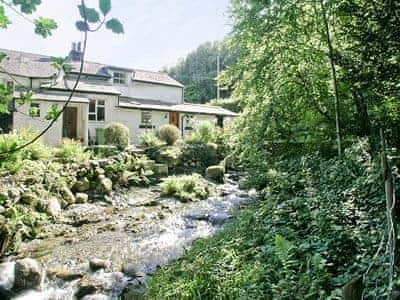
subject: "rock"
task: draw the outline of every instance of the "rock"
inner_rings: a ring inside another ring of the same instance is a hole
[[[7,295],[10,295],[15,281],[15,262],[6,262],[1,264],[0,265],[0,296],[2,296],[1,300],[3,298],[7,299]]]
[[[1,214],[5,212],[5,208],[1,205],[0,206],[0,214]]]
[[[76,227],[80,226],[84,224],[97,223],[105,220],[107,212],[106,208],[92,204],[87,203],[85,204],[74,204],[70,206],[68,210],[63,213],[63,222]]]
[[[112,190],[112,181],[108,178],[105,177],[105,178],[100,179],[100,182],[99,183],[102,190],[106,193],[110,193]]]
[[[239,180],[238,185],[239,189],[247,189],[248,187],[247,181],[243,178]]]
[[[81,299],[84,300],[108,300],[111,298],[107,295],[101,294],[97,294],[93,295],[88,295]]]
[[[206,177],[210,179],[214,180],[219,183],[223,183],[224,181],[224,176],[225,172],[224,167],[219,165],[214,165],[216,166],[211,166],[206,169]]]
[[[86,178],[82,178],[84,179],[79,180],[74,184],[73,189],[76,192],[85,192],[89,190],[90,188],[90,183],[88,179]]]
[[[15,277],[15,281],[14,290],[19,291],[27,289],[40,289],[42,281],[43,276],[43,272],[42,268],[39,263],[35,260],[30,258],[26,258],[21,260],[16,261],[15,266],[15,271],[14,273]]]
[[[79,204],[86,203],[88,202],[88,195],[85,193],[77,193],[75,196],[76,203],[81,203]]]
[[[72,281],[83,277],[84,275],[84,273],[80,271],[73,271],[64,267],[65,266],[61,266],[59,267],[55,267],[51,269],[47,270],[47,276],[52,279],[57,278],[67,281]]]
[[[95,171],[96,176],[103,175],[105,174],[105,170],[104,169],[99,167],[100,168],[96,168]]]
[[[93,276],[87,277],[82,278],[78,284],[77,291],[74,296],[78,299],[81,299],[88,295],[99,294],[109,294],[109,298],[112,299],[116,298],[127,286],[127,278],[123,274],[119,272],[113,273],[97,273]]]
[[[121,270],[123,274],[131,278],[144,277],[146,276],[140,269],[138,265],[133,263],[132,263],[127,262],[122,265]]]
[[[48,202],[47,205],[46,209],[46,213],[53,217],[57,217],[61,212],[61,206],[57,198],[52,197]]]
[[[152,169],[155,175],[158,176],[163,177],[167,177],[168,175],[168,165],[166,164],[154,164],[153,169]]]
[[[94,258],[89,261],[89,266],[92,271],[96,271],[100,269],[107,269],[109,266],[109,262],[106,260],[98,259]]]
[[[75,203],[75,197],[71,191],[67,186],[63,186],[60,192],[63,198],[67,204],[71,204]]]

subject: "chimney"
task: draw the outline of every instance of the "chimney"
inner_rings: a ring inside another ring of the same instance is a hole
[[[72,47],[70,52],[69,55],[70,60],[73,62],[81,61],[82,56],[81,47],[81,42],[75,43],[76,42],[72,43]]]

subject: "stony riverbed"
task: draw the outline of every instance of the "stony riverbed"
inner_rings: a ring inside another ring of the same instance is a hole
[[[135,188],[115,193],[104,202],[77,204],[72,205],[65,210],[57,223],[49,225],[43,232],[43,238],[23,244],[18,254],[0,265],[0,296],[6,299],[49,300],[86,299],[139,299],[145,289],[148,278],[157,268],[183,255],[185,251],[195,239],[210,236],[217,230],[232,216],[234,210],[252,199],[253,194],[239,189],[237,182],[227,174],[226,183],[216,186],[216,195],[202,201],[185,203],[169,198],[161,198],[157,186],[146,188]],[[15,266],[15,262],[25,258],[33,259],[35,261],[24,261],[31,269],[36,267],[39,274],[37,285],[32,284],[30,289],[23,289],[19,292],[15,292],[15,287],[11,289],[15,282],[14,274],[16,269],[26,267],[19,265]],[[38,265],[32,267],[31,263]]]

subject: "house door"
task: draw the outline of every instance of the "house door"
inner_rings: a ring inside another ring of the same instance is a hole
[[[63,113],[63,137],[65,138],[76,139],[77,137],[77,107],[67,107]]]
[[[170,112],[169,115],[169,124],[174,125],[179,128],[180,127],[179,124],[179,113],[177,112]]]

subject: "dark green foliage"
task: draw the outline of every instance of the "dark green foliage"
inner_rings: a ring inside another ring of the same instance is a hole
[[[376,261],[372,259],[385,232],[385,204],[383,186],[376,184],[380,179],[379,164],[371,160],[364,143],[346,152],[346,157],[341,161],[333,159],[325,160],[318,156],[312,156],[278,162],[265,170],[262,185],[267,187],[262,190],[260,201],[239,214],[238,218],[210,240],[202,240],[197,242],[184,259],[158,271],[153,278],[148,295],[148,299],[320,299],[341,299],[341,287],[350,280],[364,273],[371,262],[375,263],[366,279],[366,298],[376,295],[380,298],[384,298],[387,285],[387,275],[383,263],[388,257],[382,254]],[[261,185],[253,173],[256,185]]]
[[[182,167],[183,171],[187,171],[191,170],[199,172],[204,173],[206,168],[210,166],[215,165],[219,163],[219,159],[217,149],[218,151],[218,146],[213,143],[194,143],[192,144],[183,144],[182,149],[181,157],[180,159],[182,163]]]
[[[224,70],[236,63],[236,52],[229,45],[229,40],[212,43],[208,42],[201,45],[175,66],[166,70],[171,76],[180,82],[185,85],[185,102],[201,103],[205,103],[212,99],[216,98],[217,94],[216,90],[217,88],[216,82],[217,76],[217,56],[220,55],[221,70]],[[231,92],[231,87],[223,89],[221,96],[228,97]]]
[[[111,10],[111,0],[99,0],[99,6],[101,11],[104,16],[108,14]]]
[[[95,9],[91,8],[85,7],[82,5],[78,5],[78,8],[81,16],[84,20],[86,17],[86,20],[90,23],[97,23],[99,20],[100,22],[100,16],[98,12]]]
[[[44,38],[46,38],[52,35],[52,31],[58,28],[57,24],[54,20],[47,18],[39,17],[39,18],[35,20],[35,33],[43,37]]]
[[[123,24],[117,19],[114,18],[106,22],[106,28],[107,28],[113,31],[113,33],[120,34],[124,33]]]

